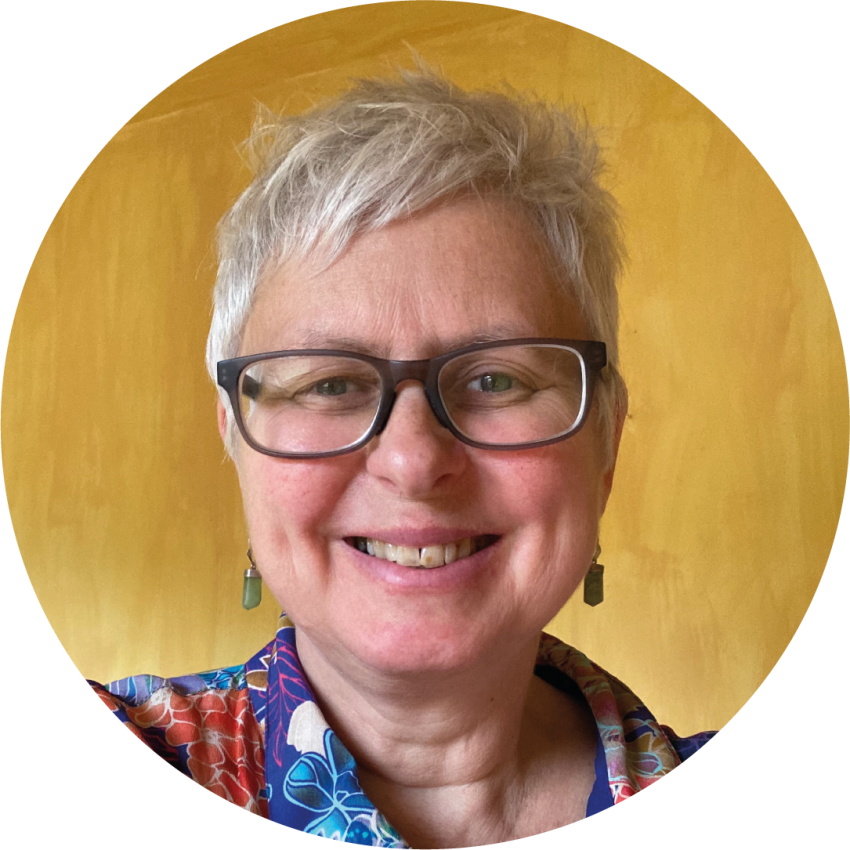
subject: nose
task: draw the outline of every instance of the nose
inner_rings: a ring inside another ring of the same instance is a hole
[[[393,489],[398,495],[412,499],[422,499],[437,493],[463,471],[466,463],[466,448],[437,419],[419,382],[406,381],[397,388],[395,401],[389,418],[382,432],[373,439],[368,447],[367,471]]]

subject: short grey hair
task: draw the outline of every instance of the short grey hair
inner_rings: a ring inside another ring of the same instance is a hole
[[[329,265],[356,235],[383,227],[437,204],[468,194],[501,198],[521,209],[538,225],[560,283],[576,298],[592,337],[606,343],[609,365],[597,386],[598,408],[607,445],[611,447],[616,420],[626,413],[627,394],[619,369],[617,284],[624,256],[616,202],[599,181],[604,169],[595,137],[582,112],[515,92],[465,91],[424,66],[415,72],[401,71],[395,78],[359,80],[348,92],[299,116],[263,116],[246,144],[255,166],[255,177],[224,217],[218,227],[219,269],[213,297],[213,314],[206,352],[207,368],[215,382],[217,361],[239,355],[242,335],[261,276],[272,266],[318,252]],[[234,454],[234,430],[229,401],[222,396],[228,419],[228,452]]]

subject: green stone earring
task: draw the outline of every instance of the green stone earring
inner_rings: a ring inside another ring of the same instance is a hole
[[[584,602],[591,606],[595,606],[601,603],[604,598],[604,589],[603,582],[604,566],[596,562],[601,552],[601,548],[598,542],[596,549],[590,568],[584,579]]]
[[[250,562],[250,567],[245,570],[244,574],[242,598],[242,605],[245,610],[249,610],[256,607],[260,604],[262,596],[262,580],[253,557],[252,550],[250,546],[247,552],[247,556]]]

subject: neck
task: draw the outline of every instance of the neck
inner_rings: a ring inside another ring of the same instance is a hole
[[[537,637],[508,652],[500,651],[469,670],[411,675],[384,674],[353,659],[328,658],[300,629],[295,632],[299,657],[325,717],[355,757],[360,768],[402,785],[448,784],[473,781],[498,769],[499,761],[510,761],[518,746],[520,729],[537,650]]]
[[[575,748],[576,736],[561,739],[570,715],[582,726],[581,712],[566,697],[533,676],[538,636],[519,646],[500,647],[472,669],[419,675],[387,675],[351,659],[329,658],[299,629],[295,634],[299,657],[325,717],[357,761],[360,783],[368,796],[412,846],[465,846],[503,841],[536,831],[520,825],[541,777],[555,760]],[[576,815],[546,828],[551,828],[581,817],[588,792],[581,788]],[[586,762],[588,728],[583,729]]]

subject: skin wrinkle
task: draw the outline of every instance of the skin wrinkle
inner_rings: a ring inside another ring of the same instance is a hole
[[[240,445],[236,459],[252,546],[264,580],[295,622],[299,656],[325,716],[359,763],[364,790],[413,846],[465,846],[535,834],[582,818],[594,776],[595,728],[585,706],[532,676],[539,632],[580,584],[595,549],[597,526],[612,482],[595,416],[570,440],[533,450],[498,452],[466,447],[437,422],[418,383],[403,383],[385,431],[360,450],[338,457],[306,461],[269,458]],[[263,281],[246,328],[242,354],[299,347],[302,339],[353,337],[373,353],[393,359],[418,359],[447,351],[452,342],[513,327],[517,336],[588,337],[575,302],[565,297],[536,253],[534,230],[504,202],[466,199],[358,238],[326,269],[291,264]],[[498,534],[481,567],[456,588],[412,592],[374,578],[344,539],[348,535],[432,527]],[[226,431],[224,411],[219,409],[220,429]]]
[[[460,707],[472,704],[489,707],[489,713],[474,714],[467,711],[461,715],[472,727],[488,729],[488,740],[459,736],[456,727],[447,734],[439,714],[420,716],[414,731],[408,710],[417,708],[418,697],[410,695],[409,705],[397,714],[380,710],[385,703],[367,693],[354,693],[355,705],[348,704],[340,714],[319,700],[326,717],[355,756],[361,783],[371,799],[381,799],[389,789],[398,801],[396,809],[386,808],[391,821],[414,846],[463,846],[509,840],[518,836],[512,831],[533,806],[528,803],[552,777],[540,764],[563,755],[562,750],[552,746],[552,737],[538,733],[541,725],[552,725],[546,714],[571,717],[578,731],[588,722],[565,697],[538,679],[501,679],[492,695],[464,693]],[[396,765],[391,778],[374,762],[368,748],[358,747],[357,742],[368,742],[376,736],[393,739],[404,761]],[[444,820],[448,807],[463,827],[436,840],[433,832],[419,839],[418,823],[426,821],[435,808]],[[592,772],[592,758],[585,756],[583,764],[570,756],[569,765],[579,777]],[[531,834],[558,827],[568,820],[539,821]],[[357,716],[360,728],[354,739],[346,735],[352,715]],[[526,718],[521,726],[505,722],[520,710]],[[585,802],[591,787],[585,783],[576,798]],[[479,812],[474,829],[468,829],[469,811]],[[533,664],[537,641],[525,648]],[[561,812],[564,800],[558,800],[553,809]],[[575,819],[583,816],[583,804]],[[488,726],[491,715],[497,723]],[[593,735],[592,727],[582,730]],[[299,655],[304,651],[299,641]],[[451,693],[451,683],[444,689]]]

